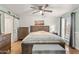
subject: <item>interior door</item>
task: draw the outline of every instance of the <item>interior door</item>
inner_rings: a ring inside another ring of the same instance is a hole
[[[13,42],[13,17],[7,14],[4,14],[5,18],[4,20],[5,22],[5,29],[4,33],[11,33],[11,42]]]
[[[17,30],[19,26],[19,20],[16,18],[14,18],[13,27],[13,35],[14,41],[17,41],[18,39],[17,35],[18,37],[17,33]]]

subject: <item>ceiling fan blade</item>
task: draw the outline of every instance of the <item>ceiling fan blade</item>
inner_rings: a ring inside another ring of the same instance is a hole
[[[35,12],[31,13],[34,14],[39,12],[41,11],[37,11]]]
[[[44,4],[41,9],[44,9],[48,7],[48,4]]]
[[[45,8],[49,7],[48,6],[48,4],[45,4]]]
[[[35,7],[30,7],[30,8],[34,9],[38,9]]]
[[[42,10],[42,7],[44,6],[38,6],[38,9],[41,10]]]
[[[43,10],[46,12],[52,12],[52,10]]]

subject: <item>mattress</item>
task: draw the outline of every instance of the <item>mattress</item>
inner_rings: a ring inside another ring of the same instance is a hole
[[[22,45],[21,43],[22,49],[22,53],[25,54],[26,53],[27,54],[31,54],[32,52],[33,45],[38,44],[58,44],[65,48],[65,43],[63,39],[61,37],[51,33],[43,31],[40,31],[36,32],[32,32],[26,37],[22,40]]]
[[[34,46],[33,44],[32,54],[65,54],[65,49],[59,45],[57,44],[35,44]]]
[[[28,35],[28,36],[23,39],[22,43],[27,43],[25,44],[34,43],[45,43],[49,42],[47,43],[58,42],[63,42],[64,41],[60,36],[47,32],[43,31],[39,31],[37,32],[33,32]]]

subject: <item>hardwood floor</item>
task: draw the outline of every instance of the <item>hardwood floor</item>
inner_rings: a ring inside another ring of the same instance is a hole
[[[16,41],[18,42],[12,43],[11,48],[11,54],[20,54],[21,52],[21,41]],[[79,54],[79,50],[73,49],[66,45],[65,47],[66,49],[66,54]]]
[[[66,52],[66,54],[79,54],[79,50],[72,48],[67,45],[65,46]]]
[[[17,42],[11,44],[11,54],[17,54],[21,53],[21,41],[17,41]]]

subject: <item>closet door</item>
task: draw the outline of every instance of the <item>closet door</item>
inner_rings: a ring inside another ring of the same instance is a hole
[[[4,33],[11,33],[11,42],[13,42],[13,17],[7,14],[4,14],[5,18],[4,20],[5,22],[5,29]]]
[[[13,35],[14,41],[17,41],[18,40],[17,35],[17,30],[19,26],[19,20],[15,18],[14,17],[13,24]]]

